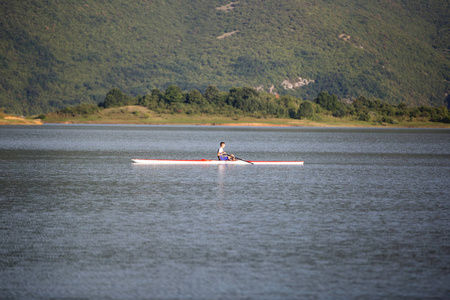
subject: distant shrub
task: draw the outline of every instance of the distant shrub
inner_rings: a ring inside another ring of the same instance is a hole
[[[396,124],[397,122],[398,121],[390,117],[386,116],[384,116],[382,120],[382,122],[384,122],[390,124]]]
[[[322,122],[323,120],[323,118],[319,115],[313,115],[310,119],[311,121],[318,122]]]
[[[370,114],[366,113],[366,112],[359,114],[358,120],[361,121],[367,121],[367,122],[371,120]]]
[[[346,107],[342,107],[338,109],[333,112],[332,114],[334,117],[338,117],[341,118],[345,116],[347,112],[348,111],[344,108]]]

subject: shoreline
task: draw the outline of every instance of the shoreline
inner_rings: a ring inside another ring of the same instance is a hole
[[[201,126],[246,127],[275,127],[298,128],[365,128],[412,128],[421,129],[419,128],[428,129],[450,129],[450,125],[442,124],[442,123],[422,125],[408,125],[384,124],[380,125],[362,124],[331,124],[311,122],[300,124],[277,124],[253,122],[237,123],[202,123],[180,122],[157,122],[153,123],[131,122],[90,122],[92,121],[84,122],[67,121],[57,122],[45,122],[45,121],[40,124],[20,124],[23,125],[47,125],[51,124],[68,125],[132,125],[155,126]],[[18,124],[9,124],[12,125],[20,125]]]
[[[426,122],[418,120],[414,121],[404,121],[398,124],[389,124],[385,123],[379,124],[375,124],[367,122],[330,118],[320,121],[313,121],[306,119],[299,120],[289,119],[267,119],[263,121],[251,118],[244,118],[238,121],[235,121],[228,117],[170,118],[172,116],[157,117],[151,121],[143,119],[135,118],[99,118],[95,119],[82,117],[74,118],[61,118],[33,119],[9,115],[0,116],[0,125],[37,125],[54,124],[69,125],[74,124],[81,125],[85,124],[108,125],[142,125],[149,126],[153,125],[158,126],[166,125],[171,126],[177,125],[206,126],[252,127],[292,127],[333,128],[432,128],[450,129],[450,124],[442,123]]]
[[[253,122],[237,123],[202,123],[180,122],[157,122],[153,123],[131,122],[93,122],[89,121],[85,122],[68,121],[54,122],[56,121],[47,122],[40,120],[20,120],[17,119],[12,122],[0,120],[0,126],[5,125],[30,126],[55,125],[131,125],[154,126],[201,126],[234,127],[264,127],[299,128],[386,128],[399,129],[403,128],[420,129],[450,129],[450,125],[439,123],[439,124],[415,125],[381,124],[383,125],[359,124],[331,124],[311,122],[300,124],[277,124]]]

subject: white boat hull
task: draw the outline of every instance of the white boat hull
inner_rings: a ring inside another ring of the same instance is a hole
[[[152,165],[199,165],[197,164],[204,165],[252,165],[250,164],[259,165],[302,165],[305,163],[302,161],[247,161],[239,160],[231,161],[209,160],[205,159],[199,160],[181,160],[159,159],[132,159],[133,163]]]

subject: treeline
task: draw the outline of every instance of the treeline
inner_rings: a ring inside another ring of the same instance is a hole
[[[215,85],[209,85],[203,93],[195,89],[185,92],[175,85],[171,85],[164,91],[155,88],[148,94],[144,96],[131,97],[117,88],[110,89],[104,100],[97,105],[84,103],[74,107],[70,107],[60,110],[58,114],[68,116],[79,116],[93,114],[102,109],[134,105],[140,105],[158,113],[162,113],[197,115],[203,114],[214,115],[221,115],[238,118],[248,116],[248,117],[265,118],[273,117],[278,118],[307,119],[320,121],[321,116],[330,115],[335,117],[383,124],[381,123],[395,124],[400,121],[411,121],[415,120],[450,123],[450,114],[446,106],[436,107],[425,106],[415,107],[410,107],[403,103],[396,105],[389,104],[378,99],[371,99],[361,96],[353,101],[340,99],[336,95],[323,91],[312,102],[288,95],[281,96],[257,91],[249,87],[233,87],[227,92],[221,92]]]
[[[353,101],[346,102],[339,100],[336,95],[323,92],[313,101],[318,105],[329,112],[336,117],[350,117],[357,120],[378,123],[384,123],[395,124],[400,121],[419,119],[423,121],[450,123],[450,114],[446,106],[436,107],[425,106],[415,107],[410,107],[403,103],[396,105],[389,104],[378,99],[371,99],[361,96]]]

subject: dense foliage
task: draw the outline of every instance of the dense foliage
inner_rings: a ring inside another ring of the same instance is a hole
[[[212,83],[222,90],[228,90],[235,86],[259,87],[265,91],[312,100],[321,92],[326,90],[340,98],[355,99],[362,95],[393,104],[442,105],[449,90],[449,36],[448,0],[421,1],[323,0],[266,0],[262,6],[259,0],[234,1],[233,6],[223,7],[231,1],[217,0],[154,0],[150,1],[88,0],[79,1],[35,0],[10,1],[0,0],[0,107],[4,107],[6,112],[29,115],[52,111],[81,103],[97,104],[112,87],[117,87],[131,97],[152,94],[155,89],[166,90],[164,96],[175,106],[186,105],[180,98],[180,90],[168,87],[177,85],[181,90],[204,91]],[[245,87],[231,92],[225,104],[246,112],[265,105]],[[187,103],[197,105],[204,99],[209,106],[219,101],[217,90],[200,96],[193,91]],[[272,102],[267,109],[271,114],[283,96],[276,100],[268,95]],[[151,102],[157,98],[147,98]]]
[[[106,96],[105,100],[97,105],[84,103],[77,106],[59,110],[58,114],[65,116],[82,116],[96,113],[102,108],[110,108],[131,105],[140,105],[148,108],[158,113],[170,113],[194,115],[198,114],[221,115],[232,117],[250,116],[260,118],[266,117],[320,120],[320,115],[329,114],[335,117],[371,122],[377,124],[387,123],[395,125],[398,121],[418,119],[426,121],[450,123],[450,115],[448,110],[445,106],[437,107],[424,106],[416,107],[409,107],[403,103],[394,105],[375,99],[369,99],[363,96],[350,103],[346,103],[333,94],[322,92],[312,101],[303,100],[289,95],[278,96],[267,93],[261,93],[252,88],[246,87],[233,87],[227,92],[220,92],[217,87],[211,85],[202,93],[195,89],[188,92],[182,92],[178,86],[172,85],[163,92],[157,89],[144,96],[132,97],[125,94],[117,88],[110,90]]]

